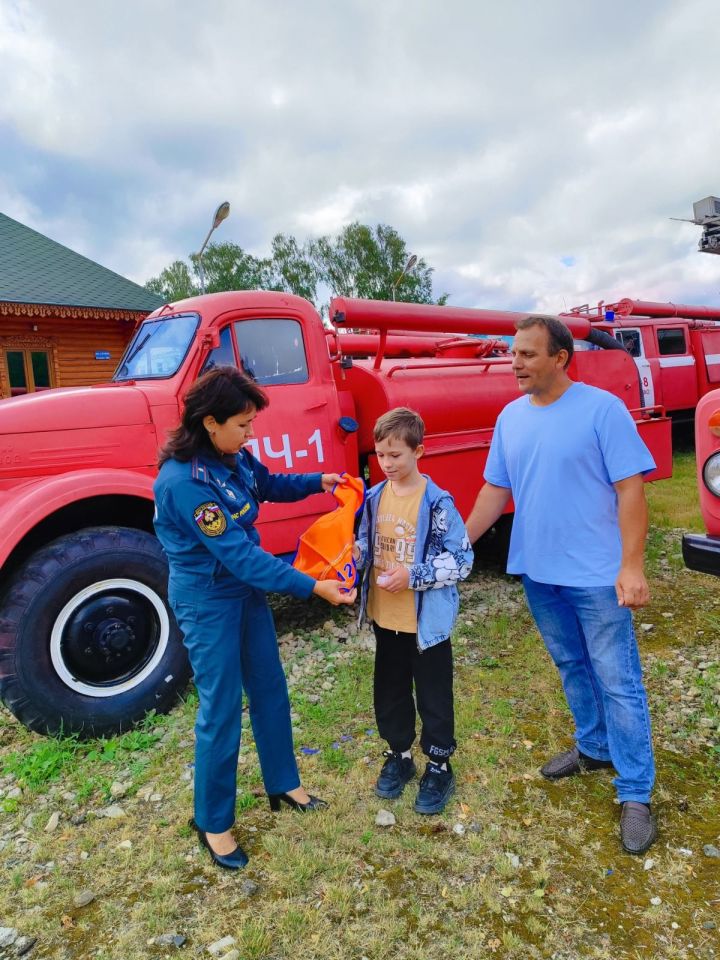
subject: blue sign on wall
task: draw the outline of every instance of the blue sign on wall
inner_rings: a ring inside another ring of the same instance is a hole
[[[112,357],[109,351],[100,350],[95,352],[95,360],[108,360]]]

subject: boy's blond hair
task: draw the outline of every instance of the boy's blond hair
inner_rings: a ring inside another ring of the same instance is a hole
[[[387,412],[378,418],[375,424],[373,433],[375,442],[379,442],[390,437],[405,442],[413,451],[423,442],[425,427],[424,422],[417,412],[407,407],[398,407]]]

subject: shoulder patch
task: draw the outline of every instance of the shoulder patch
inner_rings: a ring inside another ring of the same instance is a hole
[[[197,457],[193,457],[191,463],[191,474],[194,479],[198,479],[204,482],[208,482],[208,478],[207,471],[204,465],[200,463]]]
[[[211,537],[219,536],[227,529],[227,520],[220,506],[215,502],[204,502],[195,508],[193,512],[193,518],[204,535]]]

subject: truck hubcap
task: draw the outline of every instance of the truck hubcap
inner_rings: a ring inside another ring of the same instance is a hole
[[[54,624],[51,636],[51,658],[56,671],[63,682],[77,692],[94,697],[114,696],[138,685],[155,669],[166,649],[169,635],[169,620],[165,606],[157,593],[139,581],[118,578],[95,583],[79,592],[65,605]]]

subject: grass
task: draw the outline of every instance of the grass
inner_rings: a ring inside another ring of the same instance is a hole
[[[696,482],[696,471],[694,450],[681,450],[673,456],[673,477],[667,480],[657,481],[647,485],[647,495],[654,528],[663,529],[676,529],[700,532],[704,530],[699,507],[699,500]]]
[[[689,458],[682,455],[674,478],[650,490],[653,529],[648,552],[653,604],[637,617],[646,670],[658,763],[656,806],[663,830],[649,867],[619,851],[614,792],[607,772],[549,784],[536,771],[547,754],[568,744],[571,723],[561,690],[514,579],[478,571],[466,586],[455,637],[458,794],[441,817],[421,818],[413,813],[414,786],[395,802],[376,800],[371,789],[383,756],[371,708],[372,655],[353,639],[350,657],[334,640],[326,608],[280,601],[276,609],[279,631],[304,637],[305,665],[312,649],[323,648],[326,660],[290,687],[299,760],[305,784],[333,804],[325,816],[270,815],[251,738],[246,730],[239,768],[238,835],[252,859],[241,877],[215,870],[186,824],[191,808],[192,725],[197,702],[192,694],[166,718],[151,717],[137,731],[93,743],[39,738],[0,715],[0,787],[6,807],[0,823],[0,922],[38,940],[31,957],[113,960],[168,956],[207,957],[207,945],[230,934],[240,959],[433,960],[440,957],[623,960],[717,957],[717,932],[702,925],[720,921],[717,862],[702,855],[703,844],[719,844],[717,725],[720,721],[720,611],[714,581],[683,569],[677,527],[698,519],[687,499]],[[170,931],[188,938],[183,948],[162,948],[148,941]],[[396,826],[380,829],[374,819],[381,806],[393,809]],[[112,799],[127,815],[116,820],[97,815]],[[87,907],[73,907],[76,893],[90,887],[97,896]],[[352,614],[335,611],[334,622],[350,629]],[[62,814],[56,831],[44,832],[53,810]],[[7,796],[16,781],[22,785],[18,796]],[[322,690],[321,683],[333,675],[332,690]],[[248,878],[258,885],[256,893],[242,885]]]
[[[75,789],[81,799],[86,799],[100,789],[107,794],[110,786],[109,777],[120,767],[126,776],[138,779],[148,762],[147,751],[159,741],[164,726],[169,728],[170,720],[149,715],[137,728],[117,737],[100,739],[93,742],[81,742],[75,737],[51,737],[34,739],[26,749],[0,755],[0,771],[13,776],[21,787],[34,791],[59,779],[66,773],[68,785]]]

